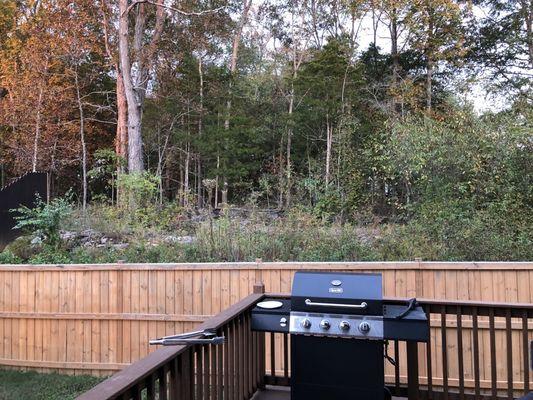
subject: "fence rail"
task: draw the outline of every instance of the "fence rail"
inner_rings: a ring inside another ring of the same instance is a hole
[[[147,344],[150,338],[192,330],[212,316],[231,306],[252,293],[255,282],[263,282],[268,293],[290,293],[294,272],[307,269],[378,272],[383,274],[385,297],[405,298],[414,297],[434,300],[515,303],[533,303],[533,263],[438,263],[434,262],[316,263],[270,263],[257,261],[252,263],[131,265],[127,264],[84,265],[0,265],[0,366],[36,369],[43,372],[54,371],[72,374],[108,375],[146,356],[153,349]],[[474,328],[472,315],[466,315],[461,319],[464,351],[470,357],[464,366],[466,387],[474,387],[475,379],[472,358],[474,344],[471,339]],[[491,345],[491,323],[489,317],[479,314],[477,322],[480,349],[487,352]],[[504,348],[507,340],[508,322],[505,316],[495,315],[493,324],[496,349]],[[457,321],[455,316],[447,315],[445,321],[447,336],[446,344],[450,350],[458,345],[454,331]],[[442,345],[441,327],[443,322],[439,313],[431,313],[432,337],[435,346]],[[450,386],[458,386],[459,361],[451,350],[448,362]],[[512,342],[520,345],[523,332],[522,319],[512,315],[510,323]],[[480,359],[480,387],[490,387],[491,360]],[[507,360],[497,355],[496,369],[498,385],[502,386],[507,376],[505,368]],[[513,365],[513,383],[518,387],[523,384],[518,374],[519,369]],[[443,378],[440,367],[435,366],[435,382],[441,384]],[[284,357],[277,357],[275,369],[282,371]],[[392,378],[394,371],[389,368],[386,373]],[[528,332],[530,336],[533,323],[529,321]],[[406,353],[402,344],[399,351]]]

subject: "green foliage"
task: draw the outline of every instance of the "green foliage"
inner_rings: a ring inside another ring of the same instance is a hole
[[[521,222],[516,221],[517,217],[511,213],[502,213],[501,210],[492,209],[474,212],[468,209],[468,205],[453,202],[446,204],[438,204],[428,205],[424,213],[418,218],[403,226],[392,226],[376,244],[380,249],[384,260],[411,260],[418,257],[428,260],[472,261],[483,260],[500,261],[529,260],[533,258],[533,241],[531,235],[533,224],[525,218]]]
[[[5,250],[2,252],[0,252],[0,264],[17,264],[22,262],[22,259],[14,254],[9,250]]]
[[[117,169],[126,167],[126,162],[123,157],[118,156],[113,149],[104,148],[95,150],[93,167],[88,172],[88,177],[91,184],[91,190],[93,199],[97,199],[99,196],[105,199],[109,190],[114,191],[117,177]]]
[[[123,198],[125,199],[127,208],[132,211],[140,211],[142,217],[142,210],[155,203],[157,199],[157,191],[160,178],[146,171],[141,173],[137,173],[121,174],[118,179],[118,188]]]
[[[306,261],[335,260],[369,260],[377,258],[377,254],[357,239],[355,228],[348,225],[323,226],[321,222],[312,216],[300,212],[276,223],[266,224],[259,221],[253,224],[245,224],[241,221],[236,220],[222,219],[202,225],[197,232],[197,242],[193,243],[196,250],[192,254],[200,261],[252,261],[257,258],[261,258],[266,261]]]
[[[48,203],[45,202],[37,195],[34,208],[29,208],[25,206],[12,210],[13,213],[16,213],[15,218],[17,222],[15,229],[20,229],[29,234],[40,237],[48,243],[52,245],[56,245],[60,242],[59,233],[61,223],[72,211],[70,196],[68,194],[64,197],[59,197],[54,199]]]
[[[531,181],[533,162],[532,144],[530,139],[531,123],[527,116],[516,112],[506,115],[478,117],[464,110],[454,110],[445,121],[409,119],[392,127],[394,132],[387,152],[389,180],[396,183],[396,190],[390,192],[391,201],[408,222],[405,226],[396,228],[384,237],[382,244],[386,259],[411,259],[415,257],[440,260],[527,260],[533,258],[531,247],[533,227],[533,192]]]
[[[331,188],[328,188],[325,192],[321,194],[312,212],[319,218],[323,220],[330,220],[338,216],[342,213],[342,200],[339,191]]]
[[[11,253],[17,259],[26,260],[39,251],[37,247],[31,245],[32,236],[22,236],[17,238],[6,246],[3,253]]]

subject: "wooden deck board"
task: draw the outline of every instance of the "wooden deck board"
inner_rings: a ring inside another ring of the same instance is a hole
[[[256,393],[252,400],[290,400],[290,389],[286,387],[277,387],[267,386],[265,390],[261,390]],[[404,398],[397,397],[393,397],[392,400],[403,400]]]

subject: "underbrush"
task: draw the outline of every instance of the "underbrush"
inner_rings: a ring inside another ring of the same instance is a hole
[[[138,218],[112,206],[93,206],[85,214],[75,209],[62,224],[63,229],[78,231],[88,230],[106,235],[105,243],[84,243],[63,240],[59,243],[40,242],[32,243],[32,236],[19,238],[0,253],[0,264],[28,263],[35,264],[111,263],[230,262],[253,261],[258,258],[267,261],[348,261],[411,260],[418,257],[427,260],[484,260],[505,261],[533,259],[532,224],[530,219],[511,210],[489,209],[473,212],[462,205],[440,204],[420,211],[417,217],[404,224],[393,223],[383,224],[362,221],[355,225],[328,222],[312,214],[296,208],[282,217],[267,219],[261,213],[253,211],[245,217],[215,217],[206,214],[200,221],[185,215],[183,210],[175,205],[137,211],[145,217]],[[189,235],[187,243],[176,241],[182,235]]]

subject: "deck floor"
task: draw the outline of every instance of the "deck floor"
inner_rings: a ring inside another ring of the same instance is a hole
[[[267,386],[265,390],[261,390],[256,393],[252,399],[253,400],[290,400],[290,388],[286,387],[279,387]],[[397,397],[393,397],[392,400],[403,400],[404,398]]]

